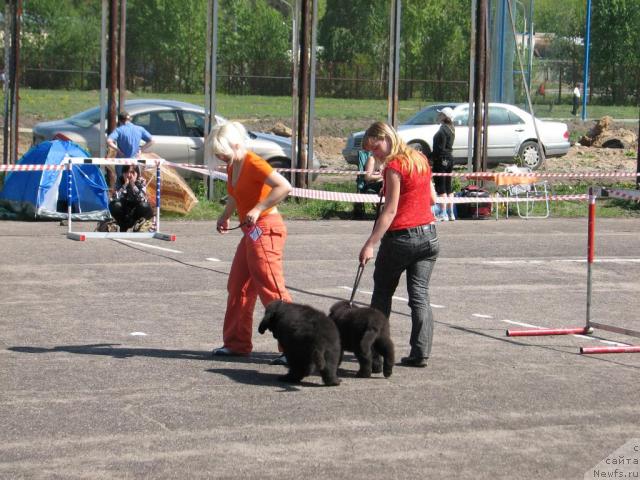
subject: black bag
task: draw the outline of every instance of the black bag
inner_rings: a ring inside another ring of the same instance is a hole
[[[492,203],[460,203],[456,205],[457,215],[459,218],[482,219],[487,219],[491,217],[492,211]],[[466,185],[461,191],[459,196],[465,198],[474,198],[478,199],[491,197],[488,191],[475,185]]]

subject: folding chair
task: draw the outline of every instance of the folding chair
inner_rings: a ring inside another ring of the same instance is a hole
[[[536,176],[531,176],[532,170],[527,167],[519,167],[514,165],[505,168],[505,172],[517,174],[522,173],[528,175],[520,177],[506,177],[513,181],[504,189],[507,197],[512,197],[516,199],[516,208],[518,216],[525,219],[534,218],[548,218],[550,214],[549,199],[547,181],[539,181]],[[506,215],[508,219],[508,208],[509,202],[507,201]]]

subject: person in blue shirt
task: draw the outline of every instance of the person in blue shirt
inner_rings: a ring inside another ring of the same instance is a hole
[[[114,131],[110,133],[107,139],[107,145],[112,149],[116,151],[116,158],[137,158],[140,152],[143,152],[149,149],[153,143],[153,139],[151,134],[146,129],[131,122],[131,117],[127,111],[121,111],[118,115],[118,126]],[[116,165],[116,177],[119,181],[122,175],[123,165]],[[140,145],[141,141],[145,142],[142,148]],[[117,184],[116,188],[120,187]]]

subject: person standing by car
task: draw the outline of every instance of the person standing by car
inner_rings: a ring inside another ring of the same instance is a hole
[[[253,313],[258,296],[264,306],[275,300],[291,302],[291,297],[285,286],[282,261],[287,232],[284,222],[276,207],[292,190],[290,183],[263,159],[246,148],[247,132],[239,122],[230,122],[214,128],[207,138],[207,148],[219,159],[227,165],[227,185],[228,199],[224,210],[217,220],[216,229],[221,234],[225,234],[229,229],[231,215],[237,211],[244,234],[234,256],[227,285],[228,295],[223,330],[223,346],[213,350],[212,355],[219,356],[247,355],[252,351]],[[271,363],[285,363],[282,356],[281,361]]]
[[[392,127],[382,122],[375,122],[366,130],[362,144],[384,165],[384,186],[385,206],[372,231],[359,253],[360,264],[365,265],[373,256],[374,245],[380,242],[374,269],[374,288],[371,305],[389,317],[391,310],[392,298],[401,276],[405,271],[411,312],[412,327],[409,343],[411,348],[408,356],[401,359],[401,365],[416,367],[426,367],[431,350],[433,331],[433,319],[429,296],[429,280],[439,252],[439,246],[434,217],[430,207],[435,200],[431,183],[431,169],[425,156],[407,146]]]
[[[579,84],[576,83],[572,94],[572,115],[577,116],[581,95]]]
[[[110,133],[107,139],[107,145],[116,152],[116,158],[137,158],[142,150],[143,152],[149,149],[153,143],[152,135],[143,127],[136,125],[131,122],[131,117],[127,111],[121,111],[118,115],[118,126],[114,131]],[[123,169],[123,165],[116,165],[115,169],[117,181],[121,177]],[[145,142],[142,148],[140,145],[141,141]],[[115,188],[119,188],[120,184],[118,182]]]
[[[433,139],[433,150],[432,154],[433,172],[438,173],[451,174],[453,170],[453,145],[455,138],[455,129],[453,123],[453,111],[450,107],[446,107],[438,111],[437,121],[441,124]],[[444,197],[445,201],[442,205],[438,219],[442,221],[455,220],[452,189],[452,175],[434,176],[435,189],[438,195]]]

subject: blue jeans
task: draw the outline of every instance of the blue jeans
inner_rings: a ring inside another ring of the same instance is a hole
[[[411,312],[412,326],[410,340],[410,357],[419,358],[428,358],[431,350],[433,333],[433,317],[429,295],[429,282],[439,251],[439,244],[435,224],[405,230],[401,232],[387,232],[383,238],[375,261],[374,280],[374,289],[370,307],[378,309],[388,317],[390,316],[393,295],[398,285],[402,273],[406,271],[407,288]]]

